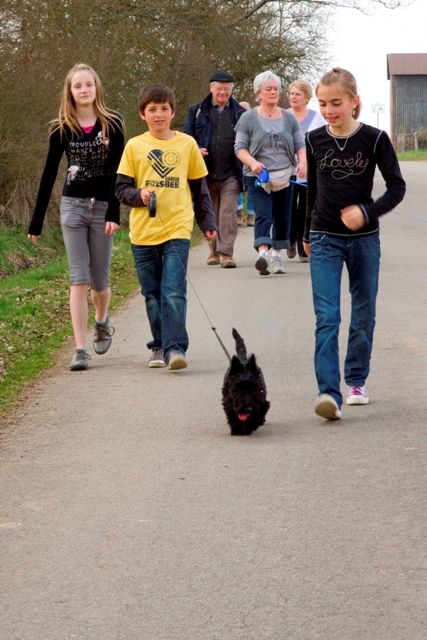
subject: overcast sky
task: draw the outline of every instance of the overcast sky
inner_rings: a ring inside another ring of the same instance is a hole
[[[389,131],[390,83],[387,79],[387,53],[427,53],[427,0],[416,0],[411,6],[401,9],[372,11],[370,16],[364,15],[355,10],[345,9],[340,10],[335,19],[335,34],[330,39],[332,43],[332,66],[341,66],[351,71],[356,78],[363,105],[360,120],[377,127],[377,115],[371,112],[371,105],[378,102],[386,105],[386,113],[379,115],[379,128]]]

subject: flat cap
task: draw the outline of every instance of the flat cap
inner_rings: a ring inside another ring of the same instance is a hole
[[[234,77],[230,74],[228,72],[222,71],[218,71],[214,73],[213,73],[210,78],[210,82],[230,82],[230,83],[234,82]]]

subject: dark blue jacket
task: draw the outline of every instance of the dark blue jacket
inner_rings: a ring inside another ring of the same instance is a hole
[[[204,100],[191,106],[188,111],[185,123],[184,122],[183,132],[193,137],[196,141],[199,147],[208,148],[210,143],[211,135],[210,109],[212,102],[212,95],[210,92]],[[229,102],[232,126],[235,127],[240,117],[246,110],[231,96]],[[236,158],[236,175],[241,184],[243,189],[243,170],[242,163]]]

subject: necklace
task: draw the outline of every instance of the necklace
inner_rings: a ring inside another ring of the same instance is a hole
[[[269,115],[266,111],[265,112],[263,107],[261,107],[261,109],[262,113],[266,115],[270,119],[275,112],[276,108],[275,106],[273,110]]]
[[[334,138],[336,144],[339,150],[342,152],[345,150],[349,137],[354,133],[354,131],[350,131],[348,135],[346,136],[345,141],[343,146],[341,147],[336,137],[330,129],[330,127],[328,127],[328,131],[330,135]]]
[[[298,121],[304,120],[308,113],[308,109],[306,109],[306,110],[303,114],[299,115],[297,112],[296,114],[293,110],[294,115],[297,117]]]

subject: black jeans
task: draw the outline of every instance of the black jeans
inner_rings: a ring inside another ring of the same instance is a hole
[[[307,257],[303,247],[303,240],[306,216],[307,184],[305,183],[295,183],[294,188],[292,206],[290,241],[292,245],[297,243],[298,256]]]

